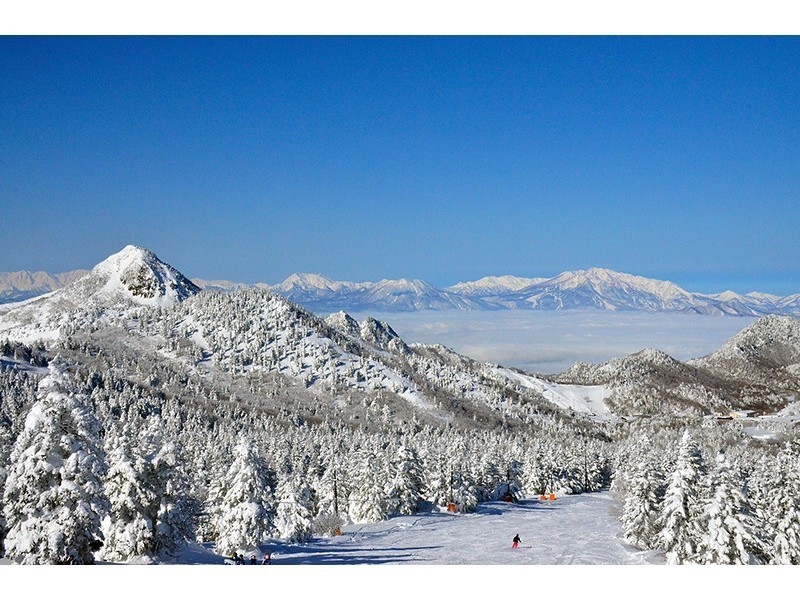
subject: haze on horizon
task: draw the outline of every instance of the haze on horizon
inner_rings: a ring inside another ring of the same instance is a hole
[[[795,248],[800,215],[800,81],[796,76],[798,37],[395,36],[88,37],[8,36],[0,38],[0,104],[6,117],[0,134],[7,151],[0,163],[0,235],[6,244],[0,269],[58,272],[91,267],[129,243],[147,247],[188,276],[275,284],[294,272],[320,273],[337,280],[423,279],[442,287],[491,275],[542,277],[595,266],[673,282],[692,292],[759,291],[783,295],[800,292],[800,261]]]

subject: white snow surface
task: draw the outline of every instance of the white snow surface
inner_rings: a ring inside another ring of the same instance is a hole
[[[515,504],[497,502],[481,503],[473,514],[456,514],[436,511],[401,517],[367,525],[346,525],[340,536],[296,544],[273,541],[262,546],[258,558],[266,551],[272,552],[272,565],[244,568],[226,565],[210,546],[194,544],[172,565],[147,566],[105,565],[90,570],[61,568],[12,566],[0,559],[3,581],[7,589],[66,600],[86,597],[88,583],[94,590],[123,592],[123,597],[160,597],[219,598],[246,595],[275,597],[368,599],[383,598],[486,598],[525,594],[549,598],[638,599],[651,594],[685,598],[784,597],[796,577],[795,570],[721,566],[665,568],[662,552],[640,551],[624,543],[616,513],[619,508],[609,492],[559,497],[553,502],[527,499]],[[511,538],[518,533],[523,540],[518,550],[511,549]],[[40,572],[50,577],[30,577]]]
[[[548,598],[639,599],[658,590],[680,598],[743,597],[784,597],[797,575],[792,569],[763,570],[743,567],[664,568],[663,552],[638,550],[621,541],[621,529],[615,513],[619,508],[609,492],[558,497],[554,502],[528,499],[516,504],[493,502],[479,504],[475,513],[457,514],[436,511],[394,518],[374,524],[345,526],[341,536],[315,539],[301,545],[270,541],[260,549],[272,552],[273,565],[244,568],[224,565],[223,557],[215,554],[211,546],[194,544],[172,565],[148,566],[108,565],[90,570],[37,567],[49,576],[32,581],[30,567],[10,566],[1,559],[3,580],[9,590],[37,590],[45,596],[70,600],[85,597],[87,584],[98,590],[134,590],[138,597],[222,598],[244,594],[273,597],[370,599],[406,597],[417,598],[486,598],[527,593]],[[518,549],[511,549],[511,538],[518,533],[523,541]]]
[[[591,386],[559,384],[504,368],[499,367],[495,370],[500,375],[515,382],[522,387],[537,391],[547,400],[564,409],[591,416],[594,420],[609,422],[619,420],[609,409],[605,402],[611,392],[606,386]]]

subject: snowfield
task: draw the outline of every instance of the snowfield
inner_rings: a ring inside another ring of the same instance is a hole
[[[522,387],[534,390],[542,395],[545,399],[562,408],[583,414],[590,415],[593,420],[611,422],[619,419],[611,413],[605,402],[611,392],[606,386],[595,386],[569,385],[554,383],[535,377],[504,368],[497,368],[498,374],[515,382]]]
[[[200,545],[189,546],[176,565],[148,566],[125,565],[78,569],[36,568],[53,575],[34,582],[28,577],[31,568],[3,565],[2,573],[15,587],[24,585],[28,591],[45,588],[61,598],[85,598],[87,584],[100,589],[123,591],[125,583],[136,587],[136,596],[157,592],[191,597],[214,598],[243,594],[271,597],[314,598],[396,598],[411,595],[427,598],[442,597],[493,598],[502,595],[526,595],[557,599],[588,597],[610,598],[675,597],[699,598],[729,594],[731,598],[770,596],[770,590],[785,593],[797,573],[792,568],[768,567],[757,568],[712,566],[665,568],[663,553],[639,551],[621,541],[621,529],[615,513],[615,501],[609,492],[558,497],[554,502],[528,498],[516,504],[497,502],[481,503],[473,514],[430,512],[394,518],[379,523],[344,526],[341,537],[317,538],[306,544],[269,543],[261,548],[272,552],[273,565],[244,568],[224,565],[223,557]],[[519,549],[511,549],[511,539],[518,532],[523,539]]]

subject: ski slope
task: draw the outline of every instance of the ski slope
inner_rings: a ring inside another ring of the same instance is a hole
[[[620,525],[611,512],[612,501],[609,492],[560,497],[553,501],[530,499],[514,504],[499,502],[481,503],[474,513],[460,514],[444,512],[432,512],[394,518],[380,523],[346,526],[341,536],[316,540],[308,544],[291,546],[272,545],[274,563],[284,564],[376,564],[399,565],[419,564],[434,565],[482,565],[643,564],[663,562],[660,558],[627,546],[619,539]],[[511,550],[511,540],[517,532],[523,540],[519,549]]]
[[[502,502],[481,503],[473,514],[460,514],[432,511],[371,524],[345,526],[340,537],[316,538],[306,544],[289,544],[274,540],[260,549],[272,552],[272,566],[227,566],[210,546],[192,545],[173,565],[109,565],[72,569],[2,565],[0,575],[14,598],[21,595],[68,600],[86,597],[87,587],[127,598],[168,597],[198,598],[247,597],[350,600],[363,599],[492,598],[514,594],[556,600],[566,598],[619,599],[668,596],[686,598],[727,597],[783,597],[796,577],[794,569],[738,567],[665,567],[663,553],[638,551],[621,540],[616,504],[610,492],[559,497],[554,502],[528,499],[514,505]],[[520,548],[511,550],[511,540],[517,532],[523,539]],[[33,577],[44,572],[50,577]]]
[[[513,381],[522,387],[534,390],[539,393],[547,400],[564,409],[587,415],[595,420],[609,422],[618,420],[605,403],[606,398],[610,395],[610,390],[604,386],[569,385],[553,383],[534,376],[525,374],[507,368],[499,367],[495,370],[502,376]]]

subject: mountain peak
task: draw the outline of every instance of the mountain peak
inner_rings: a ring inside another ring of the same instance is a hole
[[[112,294],[120,292],[138,304],[161,306],[168,306],[181,301],[198,292],[200,288],[171,266],[163,262],[151,250],[138,246],[128,245],[119,252],[110,256],[92,269],[90,276],[101,278],[103,292]]]
[[[496,295],[511,292],[515,292],[527,287],[546,281],[546,278],[526,278],[509,275],[503,276],[490,276],[484,277],[475,281],[460,282],[448,288],[447,291],[458,293],[469,296],[482,297]]]

